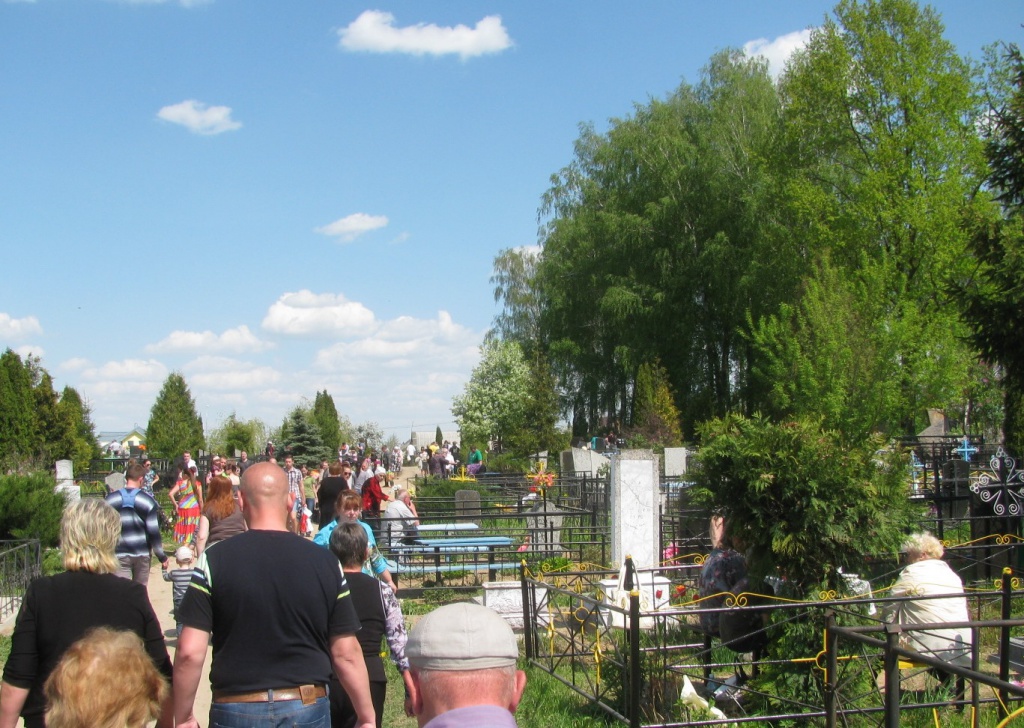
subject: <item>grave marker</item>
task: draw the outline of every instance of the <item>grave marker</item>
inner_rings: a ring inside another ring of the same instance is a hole
[[[621,566],[627,555],[631,555],[637,568],[656,566],[659,562],[658,544],[659,532],[658,516],[659,488],[659,458],[650,450],[624,450],[611,457],[612,531],[612,562]]]

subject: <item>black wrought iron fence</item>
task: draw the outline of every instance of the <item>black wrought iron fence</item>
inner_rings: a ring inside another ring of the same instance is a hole
[[[892,725],[893,703],[904,711],[935,711],[972,705],[977,717],[982,706],[1006,716],[1024,690],[1009,683],[1010,629],[1022,626],[1019,584],[1007,569],[996,590],[990,582],[968,587],[966,597],[970,605],[973,669],[951,671],[968,681],[970,700],[933,691],[905,691],[899,696],[899,670],[893,667],[894,656],[912,658],[903,666],[903,680],[933,664],[872,635],[898,633],[882,619],[898,605],[915,597],[891,597],[884,588],[858,597],[824,592],[812,600],[792,600],[761,594],[729,594],[724,605],[709,609],[687,591],[665,604],[652,597],[642,569],[624,594],[607,570],[540,575],[523,568],[520,575],[523,594],[526,655],[530,661],[619,720],[635,727],[789,722],[812,725]],[[701,616],[739,610],[762,615],[765,648],[748,657],[724,645],[703,627]],[[803,653],[793,652],[793,633],[818,633]],[[693,577],[694,564],[678,566],[673,582]],[[716,715],[701,706],[701,696],[716,696]]]
[[[22,541],[0,541],[0,621],[5,620],[17,612],[29,583],[35,578],[41,575],[42,553],[40,541],[35,539]]]

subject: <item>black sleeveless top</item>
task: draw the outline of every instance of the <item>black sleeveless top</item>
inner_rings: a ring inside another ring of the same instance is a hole
[[[362,627],[356,634],[363,653],[370,682],[386,681],[386,675],[381,657],[382,641],[386,631],[386,619],[380,585],[376,578],[362,573],[345,572],[345,576],[350,588],[353,605]]]

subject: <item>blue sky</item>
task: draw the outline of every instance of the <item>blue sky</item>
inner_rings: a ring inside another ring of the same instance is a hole
[[[335,1],[169,0],[0,0],[0,244],[5,268],[0,293],[0,347],[39,354],[59,387],[72,384],[89,400],[99,430],[145,426],[156,394],[169,371],[183,372],[209,428],[232,412],[276,425],[292,406],[326,388],[353,423],[371,420],[403,440],[414,429],[449,428],[451,397],[463,389],[495,311],[489,277],[496,252],[537,242],[537,208],[551,176],[570,161],[580,122],[606,123],[692,80],[713,53],[728,46],[759,50],[779,64],[808,28],[821,24],[831,2],[541,2],[536,0],[357,3]],[[994,40],[1023,42],[1024,5],[1008,0],[935,3],[958,50],[976,58]]]

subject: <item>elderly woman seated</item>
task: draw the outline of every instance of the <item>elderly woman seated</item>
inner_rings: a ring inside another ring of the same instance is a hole
[[[915,597],[892,605],[887,608],[887,621],[896,621],[902,625],[966,622],[970,619],[961,579],[942,559],[944,552],[941,542],[929,533],[915,533],[902,545],[908,562],[890,591],[894,597]],[[903,646],[950,663],[970,667],[972,636],[970,628],[930,628],[925,630],[913,630],[905,633]],[[953,676],[944,670],[932,669],[932,674],[945,683]]]

